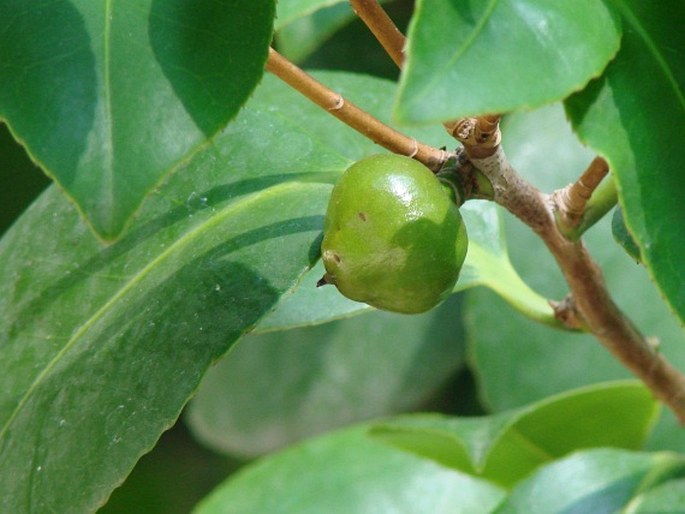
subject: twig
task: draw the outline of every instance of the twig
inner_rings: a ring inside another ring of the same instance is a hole
[[[596,188],[609,171],[609,167],[607,163],[603,158],[598,156],[591,163],[578,180],[574,183],[558,192],[555,199],[559,210],[563,218],[567,220],[570,225],[577,226],[585,209],[587,202]]]
[[[500,145],[486,158],[472,158],[472,163],[492,182],[495,193],[495,200],[530,226],[540,236],[556,259],[570,288],[574,305],[581,317],[580,322],[588,328],[608,350],[636,375],[665,403],[673,410],[681,423],[685,425],[685,376],[665,360],[662,356],[619,309],[607,291],[601,271],[591,258],[581,241],[571,241],[560,232],[555,221],[553,203],[549,195],[543,194],[523,179],[512,167],[506,158]]]
[[[578,239],[583,231],[590,226],[610,208],[616,203],[615,188],[605,189],[602,193],[613,192],[613,203],[611,196],[604,195],[599,202],[595,201],[593,206],[589,204],[603,180],[609,173],[609,165],[603,158],[598,156],[591,163],[578,180],[574,183],[553,193],[552,200],[555,205],[557,222],[562,233],[572,239]],[[604,208],[598,209],[600,203]],[[583,230],[579,230],[582,223]],[[592,207],[590,213],[588,207]]]
[[[319,82],[274,50],[270,49],[266,69],[334,116],[376,143],[395,153],[409,156],[421,162],[433,171],[437,171],[448,158],[448,152],[418,142],[414,139],[403,134],[386,125]]]
[[[405,37],[400,31],[376,0],[349,0],[354,11],[367,26],[381,44],[387,53],[399,68],[403,66],[404,56]]]

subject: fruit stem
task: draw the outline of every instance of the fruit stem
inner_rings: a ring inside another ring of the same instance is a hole
[[[397,131],[380,121],[319,82],[273,49],[270,49],[266,69],[278,77],[290,86],[361,134],[387,149],[397,154],[409,156],[422,163],[435,172],[440,169],[449,156],[448,152],[418,142],[414,139]]]

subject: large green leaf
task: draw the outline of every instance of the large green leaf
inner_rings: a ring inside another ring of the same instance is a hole
[[[410,28],[406,67],[403,74],[396,110],[397,119],[408,122],[432,122],[485,113],[502,113],[522,108],[530,108],[562,99],[586,85],[591,78],[598,76],[618,50],[620,37],[619,23],[602,0],[579,0],[568,2],[553,0],[423,0],[418,2],[414,20]]]
[[[676,314],[685,322],[685,268],[681,263],[685,250],[685,240],[682,236],[682,225],[685,220],[685,205],[682,200],[685,186],[681,171],[685,156],[682,138],[685,131],[685,35],[680,28],[685,22],[685,11],[680,0],[668,0],[655,9],[650,4],[636,0],[614,0],[615,4],[623,16],[625,30],[621,50],[604,75],[585,90],[567,100],[567,111],[580,138],[607,159],[618,180],[620,198],[626,225],[640,247],[642,259]],[[641,80],[635,80],[637,69]]]
[[[540,465],[579,449],[606,446],[630,449],[641,449],[656,418],[659,408],[648,390],[639,382],[617,382],[588,387],[546,399],[530,406],[488,417],[474,418],[457,418],[435,415],[417,415],[398,418],[376,425],[371,432],[384,441],[452,468],[507,486],[513,485]]]
[[[373,514],[390,512],[400,514],[485,514],[491,512],[504,496],[504,492],[495,485],[392,448],[382,443],[370,439],[362,426],[321,437],[260,460],[228,480],[197,507],[196,514],[261,514],[275,512],[282,514]]]
[[[682,478],[685,474],[685,461],[682,456],[670,454],[643,454],[610,449],[596,449],[578,453],[544,467],[516,487],[509,496],[493,513],[498,514],[568,514],[573,513],[612,514],[618,512],[635,512],[633,508],[641,502],[643,494],[649,495],[650,490],[663,483],[667,486],[673,478]],[[670,512],[673,506],[662,499],[655,501],[655,510],[637,512]],[[681,497],[675,501],[681,506],[685,505]]]
[[[373,145],[270,76],[245,111],[152,196],[123,240],[105,247],[92,234],[70,203],[54,187],[38,200],[0,242],[0,432],[0,512],[57,510],[62,512],[90,510],[104,501],[113,487],[123,479],[138,458],[176,418],[211,362],[270,311],[318,256],[320,231],[331,182],[354,160],[374,151]],[[372,112],[387,115],[392,85],[384,81],[329,74],[323,79]]]
[[[351,318],[317,326],[245,337],[224,359],[209,371],[190,406],[188,419],[197,437],[213,448],[244,457],[251,457],[272,451],[295,441],[347,424],[412,409],[432,396],[463,363],[465,349],[459,315],[460,297],[453,296],[439,307],[424,314],[411,316],[375,311]]]
[[[629,375],[595,338],[585,334],[553,330],[525,319],[488,291],[474,290],[468,292],[465,318],[470,345],[471,360],[481,388],[481,401],[496,411],[524,405],[562,391],[595,382],[625,377]],[[685,368],[685,336],[676,318],[672,315],[644,270],[613,241],[609,220],[605,219],[585,234],[585,240],[604,272],[608,287],[621,307],[645,334],[656,337],[660,343],[660,349],[676,367]],[[531,113],[512,116],[505,123],[503,140],[509,157],[517,169],[542,190],[549,191],[561,187],[576,179],[592,158],[592,154],[578,145],[570,130],[559,105]],[[511,259],[523,278],[533,287],[554,299],[562,299],[569,292],[555,262],[538,237],[518,221],[508,216],[506,225]],[[674,421],[669,421],[673,427],[667,438],[661,441],[659,447],[672,447],[677,438],[684,438]]]
[[[101,237],[111,239],[120,234],[147,194],[167,174],[202,149],[237,112],[261,78],[271,37],[274,0],[205,0],[189,2],[183,0],[103,1],[82,0],[43,2],[32,0],[0,0],[0,117],[8,122],[15,137],[24,143],[32,156],[65,190]]]

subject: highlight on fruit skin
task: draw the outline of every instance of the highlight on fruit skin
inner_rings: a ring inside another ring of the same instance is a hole
[[[429,310],[447,297],[454,288],[466,255],[468,238],[459,210],[434,174],[422,164],[410,158],[392,154],[380,154],[365,158],[351,165],[344,173],[332,191],[325,219],[322,246],[322,257],[326,272],[317,285],[334,284],[345,297],[385,310],[403,313],[419,313]]]

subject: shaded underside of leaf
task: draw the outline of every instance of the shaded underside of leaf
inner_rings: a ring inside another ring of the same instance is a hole
[[[407,57],[395,113],[401,121],[419,123],[442,121],[476,114],[503,113],[522,108],[531,108],[562,99],[571,93],[580,89],[592,78],[598,76],[619,48],[620,32],[619,21],[601,0],[562,2],[551,0],[493,0],[487,1],[425,0],[418,2],[414,19],[409,31]]]
[[[0,4],[0,77],[0,115],[38,163],[74,201],[101,238],[112,239],[120,234],[147,194],[162,178],[207,143],[238,111],[260,79],[271,38],[274,0],[203,0],[190,4],[181,0],[161,0],[97,2],[86,0],[45,2],[2,0]]]
[[[681,230],[685,215],[685,205],[682,201],[685,189],[681,171],[685,156],[681,135],[685,133],[685,68],[682,63],[685,52],[685,34],[676,28],[685,24],[685,12],[680,1],[672,0],[655,9],[643,2],[628,0],[615,0],[614,4],[624,17],[624,35],[621,50],[604,75],[595,81],[584,91],[570,98],[566,103],[568,113],[580,138],[607,159],[618,180],[620,199],[626,226],[640,247],[642,259],[667,300],[682,322],[685,318],[685,268],[681,265],[685,242]]]

